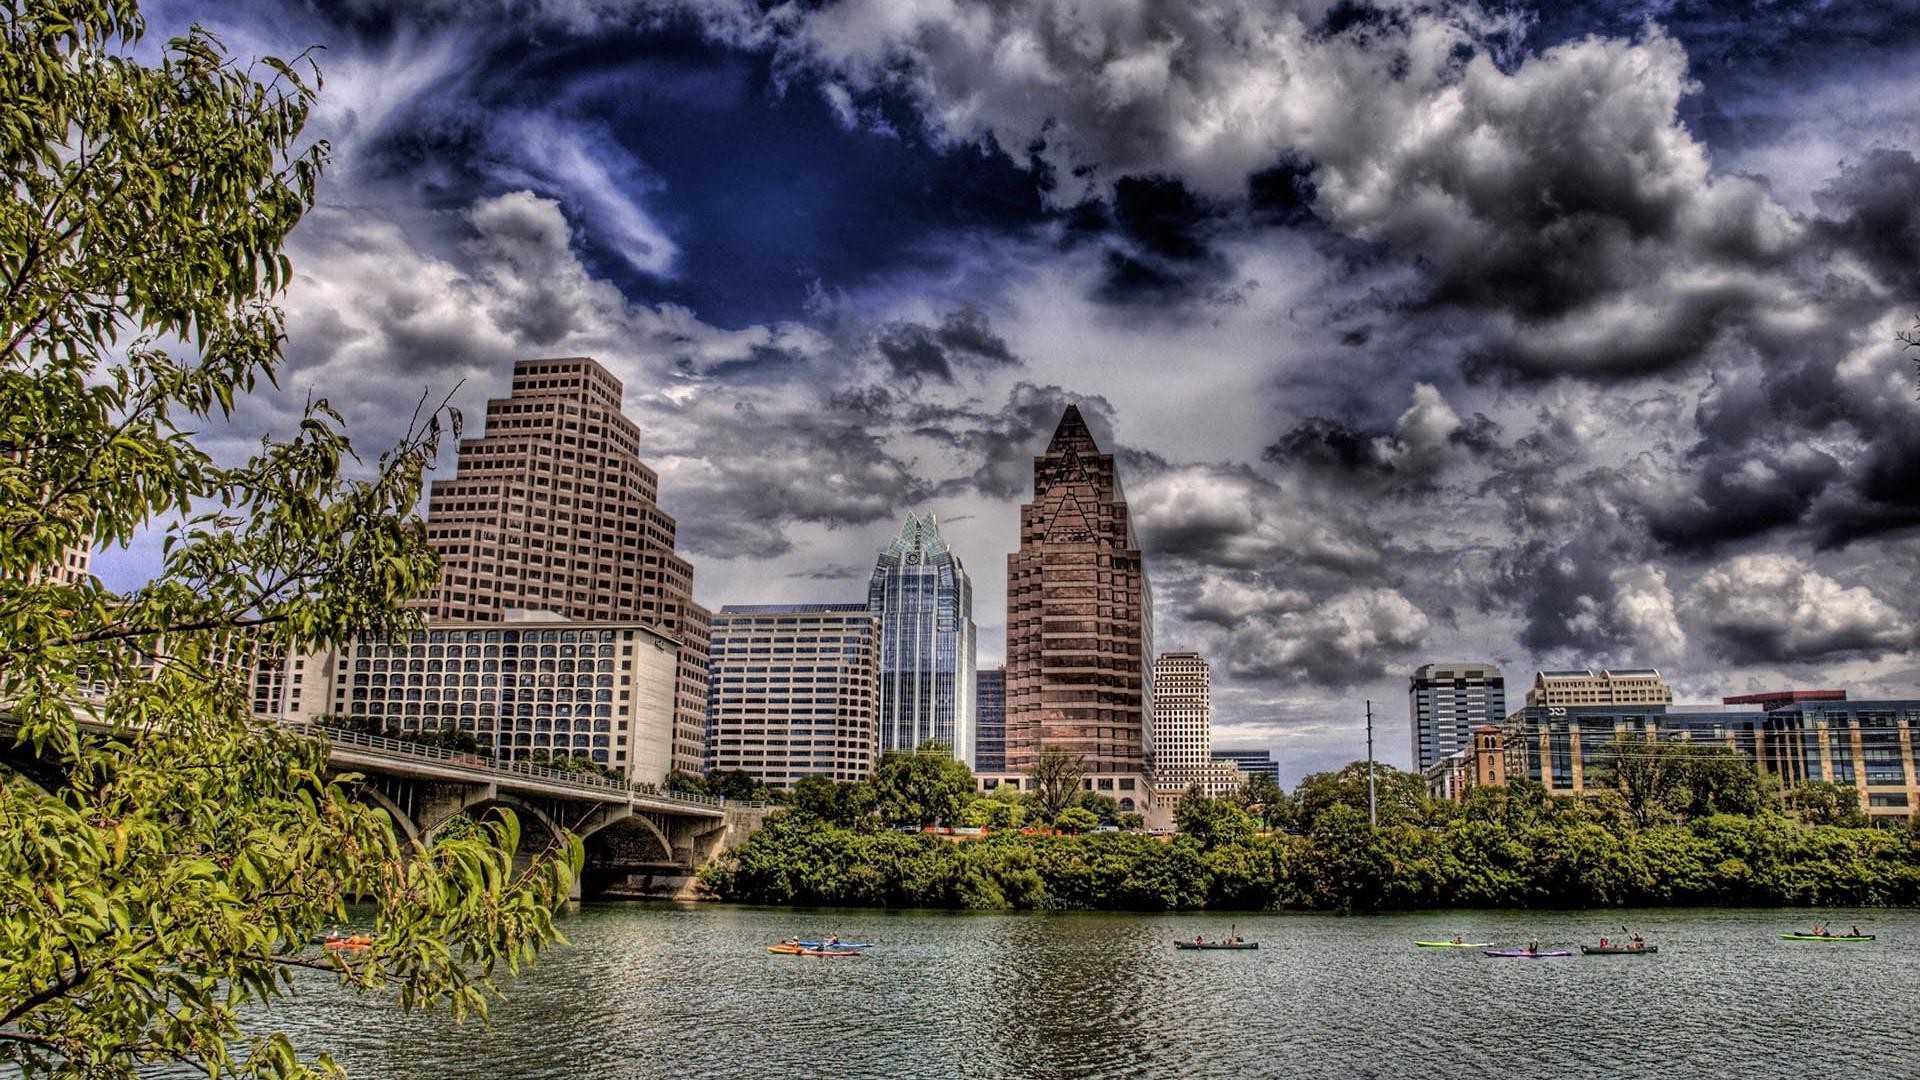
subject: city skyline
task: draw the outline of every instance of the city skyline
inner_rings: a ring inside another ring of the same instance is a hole
[[[1470,656],[1509,670],[1659,667],[1684,701],[1819,682],[1898,699],[1920,682],[1920,598],[1898,585],[1920,574],[1920,408],[1896,333],[1911,328],[1920,290],[1911,255],[1920,106],[1906,89],[1920,72],[1897,7],[1781,4],[1758,22],[1715,4],[1514,6],[1148,5],[1136,17],[1037,3],[987,19],[969,2],[882,19],[874,6],[828,2],[779,20],[716,1],[651,7],[444,2],[401,10],[180,2],[148,10],[156,41],[199,19],[241,53],[316,54],[327,78],[310,131],[334,143],[317,210],[292,237],[286,368],[201,440],[222,457],[246,452],[260,431],[286,431],[308,395],[328,398],[368,453],[392,441],[425,391],[479,417],[517,359],[593,355],[618,377],[702,604],[849,595],[904,512],[931,509],[975,572],[1013,549],[1027,462],[1069,400],[1122,463],[1159,609],[1158,641],[1211,658],[1221,742],[1272,747],[1292,777],[1360,757],[1360,702],[1395,702],[1420,663]],[[976,580],[980,664],[1004,660],[1003,582]],[[159,562],[154,538],[94,560],[110,586],[142,581]],[[1405,764],[1407,739],[1385,730],[1381,759]]]

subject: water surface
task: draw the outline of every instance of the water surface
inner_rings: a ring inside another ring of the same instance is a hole
[[[563,921],[572,946],[547,954],[495,1007],[490,1028],[392,1012],[321,986],[274,1013],[303,1049],[327,1044],[355,1077],[392,1080],[476,1080],[480,1078],[782,1078],[802,1076],[975,1077],[1424,1077],[1907,1076],[1919,1074],[1920,911],[1821,912],[1826,921],[1880,935],[1873,944],[1783,942],[1776,935],[1811,922],[1811,913],[1775,910],[1468,912],[1367,917],[1285,915],[962,914],[589,904]],[[1415,949],[1411,941],[1453,936],[1517,946],[1536,934],[1548,948],[1619,935],[1623,922],[1662,947],[1658,956],[1495,960],[1472,950]],[[764,946],[785,936],[835,933],[881,945],[857,960],[770,955]],[[1226,934],[1229,921],[1262,947],[1256,952],[1179,952],[1173,940]]]

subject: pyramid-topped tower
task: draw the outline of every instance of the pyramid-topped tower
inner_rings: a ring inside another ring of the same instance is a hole
[[[880,703],[876,746],[879,752],[916,750],[930,742],[945,746],[958,759],[973,764],[975,749],[975,639],[970,578],[940,533],[936,516],[908,514],[900,531],[880,553],[870,583],[868,608],[879,617]]]
[[[1102,453],[1077,406],[1068,405],[1044,453],[1035,459],[1035,497],[1022,507],[1020,545],[1008,562],[1006,701],[1006,767],[1009,773],[1029,772],[1042,746],[1056,746],[1080,756],[1099,793],[1118,798],[1126,810],[1145,810],[1146,774],[1151,761],[1151,593],[1112,454]]]

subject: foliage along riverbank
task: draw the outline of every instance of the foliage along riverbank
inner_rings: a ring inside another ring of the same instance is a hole
[[[1188,798],[1181,810],[1182,833],[1168,838],[1127,831],[1052,836],[1011,830],[975,837],[898,831],[848,784],[821,788],[777,816],[729,860],[702,871],[704,884],[717,898],[751,903],[983,909],[1232,910],[1401,910],[1443,907],[1574,907],[1620,905],[1908,905],[1920,903],[1920,829],[1869,827],[1830,791],[1799,792],[1802,819],[1789,816],[1762,776],[1740,776],[1715,759],[1687,781],[1687,767],[1672,768],[1677,781],[1575,799],[1550,797],[1536,784],[1472,790],[1465,805],[1427,800],[1418,777],[1380,766],[1380,827],[1367,825],[1364,764],[1310,777],[1291,795],[1273,791],[1265,800]]]

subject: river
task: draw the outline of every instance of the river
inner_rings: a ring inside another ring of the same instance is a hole
[[[1777,934],[1811,922],[1810,913],[1778,910],[1504,911],[1358,917],[1292,915],[965,914],[588,904],[562,921],[571,946],[548,953],[530,973],[509,983],[488,1027],[397,1013],[322,985],[274,1012],[302,1049],[328,1045],[353,1076],[367,1080],[483,1080],[487,1078],[1092,1077],[1642,1077],[1919,1076],[1920,911],[1823,911],[1825,920],[1879,934],[1876,943],[1783,942]],[[1568,947],[1620,931],[1623,922],[1662,948],[1657,956],[1494,959],[1473,950],[1415,949],[1414,939],[1459,935],[1516,946],[1537,934],[1545,946]],[[784,936],[835,933],[878,946],[857,960],[777,956],[764,947]],[[1173,940],[1226,934],[1230,920],[1261,949],[1247,952],[1176,952]]]

